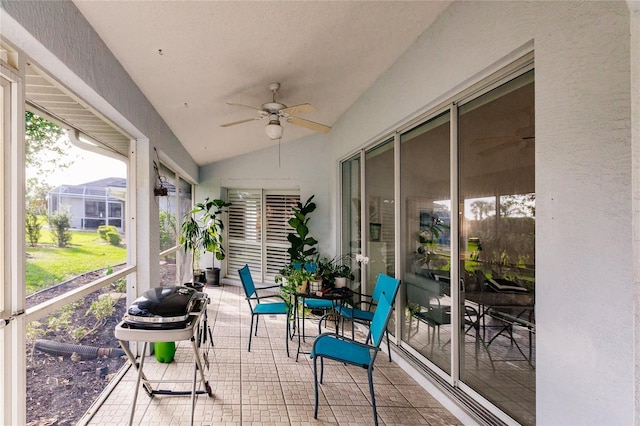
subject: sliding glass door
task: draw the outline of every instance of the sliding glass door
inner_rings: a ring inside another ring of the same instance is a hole
[[[372,294],[379,274],[395,276],[395,210],[394,171],[395,158],[394,139],[392,138],[365,152],[365,202],[366,214],[365,219],[366,249],[365,253],[369,260],[366,266],[366,294]],[[395,335],[395,315],[392,315],[388,325],[389,334]]]
[[[360,291],[361,276],[362,276],[359,266],[355,261],[355,255],[362,252],[361,221],[361,165],[360,156],[359,154],[343,162],[341,168],[342,187],[341,192],[341,217],[342,247],[341,253],[349,256],[350,266],[354,272],[354,279],[351,285],[354,290]]]
[[[461,380],[521,423],[530,424],[535,422],[535,165],[534,91],[533,70],[459,107],[459,190],[460,202],[459,269],[465,285],[460,300],[468,314],[464,330],[460,332],[461,350]]]
[[[393,274],[400,269],[403,286],[398,299],[403,312],[393,317],[400,322],[391,324],[399,345],[452,385],[461,388],[504,418],[500,411],[522,424],[535,424],[535,179],[534,76],[531,63],[507,77],[495,78],[471,95],[467,93],[434,111],[417,124],[398,129],[397,136],[385,138],[342,163],[342,243],[344,252],[363,251],[370,259],[364,274],[364,291],[371,291],[378,273]],[[400,204],[398,218],[395,207],[396,199]],[[401,251],[396,253],[396,237]],[[362,248],[360,235],[365,236]]]
[[[395,240],[394,187],[394,141],[390,139],[365,153],[365,200],[366,216],[365,229],[367,245],[366,253],[369,258],[367,270],[367,283],[369,291],[373,290],[378,274],[382,273],[393,276],[395,264],[394,244]]]
[[[405,320],[402,330],[402,341],[447,373],[451,373],[451,312],[452,308],[450,279],[451,261],[451,237],[450,233],[451,213],[450,188],[450,113],[446,112],[406,132],[401,135],[401,224],[405,293]]]

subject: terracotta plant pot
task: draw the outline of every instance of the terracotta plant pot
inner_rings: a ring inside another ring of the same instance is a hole
[[[296,286],[296,291],[299,293],[306,293],[307,291],[308,282],[307,281],[303,281],[300,285]]]

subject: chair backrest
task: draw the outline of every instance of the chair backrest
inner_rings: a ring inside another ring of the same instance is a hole
[[[393,300],[397,291],[397,287],[399,284],[399,280],[389,276],[381,273],[378,276],[375,287],[372,295],[372,299],[378,304],[383,295],[388,299],[389,304],[393,305]]]
[[[310,273],[314,273],[317,271],[318,267],[317,263],[309,262],[308,262],[304,264],[304,270]]]
[[[292,264],[291,262],[291,267],[295,270],[304,270],[310,273],[315,273],[318,267],[317,263],[311,262],[293,262]]]
[[[247,298],[251,298],[256,292],[256,288],[247,263],[243,268],[239,269],[238,272],[246,294]]]
[[[379,274],[376,288],[382,284],[382,287],[380,295],[373,318],[370,325],[369,332],[371,338],[374,346],[379,347],[380,344],[392,312],[392,307],[400,285],[400,280],[388,276],[384,274]]]

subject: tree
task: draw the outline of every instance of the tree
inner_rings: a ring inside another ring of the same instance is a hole
[[[504,195],[500,197],[500,212],[502,217],[535,217],[535,193],[529,193],[531,194]]]
[[[42,179],[44,178],[39,176],[37,177],[31,177],[26,180],[26,206],[27,210],[32,211],[37,215],[44,215],[48,213],[47,197],[48,193],[53,187]]]
[[[495,203],[482,200],[477,200],[470,204],[470,211],[474,214],[476,220],[481,220],[489,216],[493,212],[495,211]]]
[[[60,138],[65,134],[64,130],[55,124],[29,111],[25,112],[25,140],[25,164],[27,167],[37,169],[44,174],[49,173],[56,169],[67,168],[70,164],[65,158],[70,147],[69,141]]]
[[[51,187],[46,180],[53,171],[68,168],[72,163],[67,155],[71,145],[67,138],[63,138],[65,131],[55,124],[27,110],[25,114],[25,164],[28,175],[26,189],[27,208],[34,209],[40,214],[45,214],[47,205],[47,194]]]

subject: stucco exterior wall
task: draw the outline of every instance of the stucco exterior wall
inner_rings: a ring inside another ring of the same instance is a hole
[[[453,4],[429,30],[335,123],[328,137],[332,152],[326,163],[315,159],[319,148],[328,142],[316,136],[300,143],[300,151],[305,177],[293,166],[285,166],[304,193],[315,193],[320,203],[326,199],[333,207],[338,189],[336,160],[378,138],[485,77],[531,49],[535,55],[536,105],[537,281],[536,285],[537,357],[537,424],[631,424],[634,420],[634,327],[632,229],[629,8],[625,2],[461,2]],[[246,181],[273,178],[274,172],[265,159],[274,152],[269,150],[202,168],[203,183],[214,188],[239,175]],[[327,223],[327,229],[335,229],[333,224]],[[335,213],[326,217],[334,221]]]
[[[299,189],[302,203],[313,194],[317,208],[312,215],[309,224],[311,234],[319,240],[319,252],[330,257],[335,251],[335,232],[336,228],[335,205],[336,194],[329,182],[335,182],[336,166],[330,159],[329,139],[321,135],[314,135],[302,141],[290,143],[282,142],[280,147],[270,147],[255,153],[212,164],[201,168],[200,173],[200,184],[197,188],[194,200],[199,201],[208,196],[213,197],[220,197],[220,188],[273,189]],[[236,271],[230,271],[234,278],[238,279]],[[202,258],[203,263],[207,260]]]

